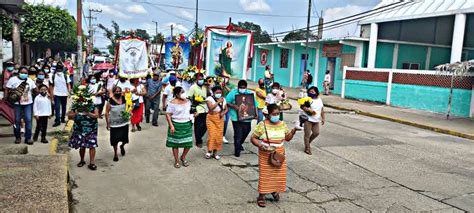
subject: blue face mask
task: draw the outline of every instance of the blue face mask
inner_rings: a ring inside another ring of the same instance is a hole
[[[222,94],[221,93],[217,93],[216,95],[215,93],[215,98],[219,98],[218,99],[222,97]]]
[[[239,88],[238,91],[239,93],[244,94],[246,91],[246,89],[243,89]]]
[[[276,116],[272,116],[270,117],[270,121],[273,123],[278,123],[280,120],[280,116],[278,115]]]
[[[36,77],[40,80],[44,80],[45,76],[46,75],[39,75]]]
[[[316,94],[308,93],[308,97],[313,98],[313,99],[317,97],[317,95]]]
[[[49,69],[44,69],[45,74],[46,73],[49,73]]]
[[[92,79],[91,78],[90,83],[95,84],[96,83],[96,79]]]
[[[9,71],[13,71],[14,69],[14,67],[7,67],[8,72]]]
[[[27,79],[28,75],[29,74],[21,73],[19,74],[19,78],[23,80]]]
[[[203,85],[204,84],[204,80],[202,79],[201,79],[197,81],[198,86],[199,85]]]

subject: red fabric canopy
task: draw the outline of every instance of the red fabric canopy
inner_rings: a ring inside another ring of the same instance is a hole
[[[95,70],[105,70],[114,69],[114,65],[109,63],[102,63],[94,65],[92,69]]]

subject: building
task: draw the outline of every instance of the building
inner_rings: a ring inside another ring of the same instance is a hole
[[[406,1],[388,11],[367,17],[359,22],[361,29],[360,37],[351,37],[339,39],[324,39],[320,41],[309,41],[309,50],[308,68],[314,76],[314,84],[321,88],[325,71],[329,70],[333,80],[331,84],[332,92],[346,98],[379,102],[389,105],[443,113],[447,112],[448,100],[451,84],[451,75],[434,70],[436,65],[474,59],[474,1],[458,0],[425,0],[423,1]],[[250,79],[255,80],[263,77],[263,72],[265,65],[270,65],[275,75],[275,81],[280,82],[285,86],[299,87],[302,77],[302,67],[305,54],[305,41],[300,41],[260,44],[255,44],[256,54],[251,71],[253,75]],[[455,78],[453,89],[453,101],[451,113],[457,116],[466,117],[474,117],[474,91],[473,87],[474,75]],[[376,8],[382,7],[400,1],[388,0],[383,0]]]

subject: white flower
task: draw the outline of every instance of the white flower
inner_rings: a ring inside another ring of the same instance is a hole
[[[80,85],[78,88],[78,89],[83,90],[87,88],[85,85]]]

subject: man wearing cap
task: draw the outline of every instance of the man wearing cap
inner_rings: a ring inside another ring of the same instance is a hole
[[[152,109],[153,107],[152,124],[154,126],[158,126],[158,118],[160,110],[160,99],[162,87],[163,85],[160,79],[160,75],[158,71],[155,71],[152,78],[147,80],[147,92],[145,104],[145,115],[146,123],[149,123],[150,119],[150,109]]]
[[[196,84],[192,85],[188,92],[188,96],[192,101],[195,107],[197,115],[195,119],[194,126],[194,133],[197,147],[202,148],[203,141],[203,137],[207,131],[206,119],[208,112],[208,107],[206,101],[199,102],[196,97],[201,97],[203,101],[207,99],[208,93],[207,87],[203,85],[205,82],[203,73],[198,73],[194,76],[196,76]]]
[[[56,67],[55,72],[50,80],[50,85],[51,83],[50,89],[54,97],[54,101],[55,121],[53,127],[59,126],[61,122],[65,123],[66,110],[67,104],[67,98],[71,90],[70,82],[71,81],[67,74],[64,70],[62,64],[57,64]]]

